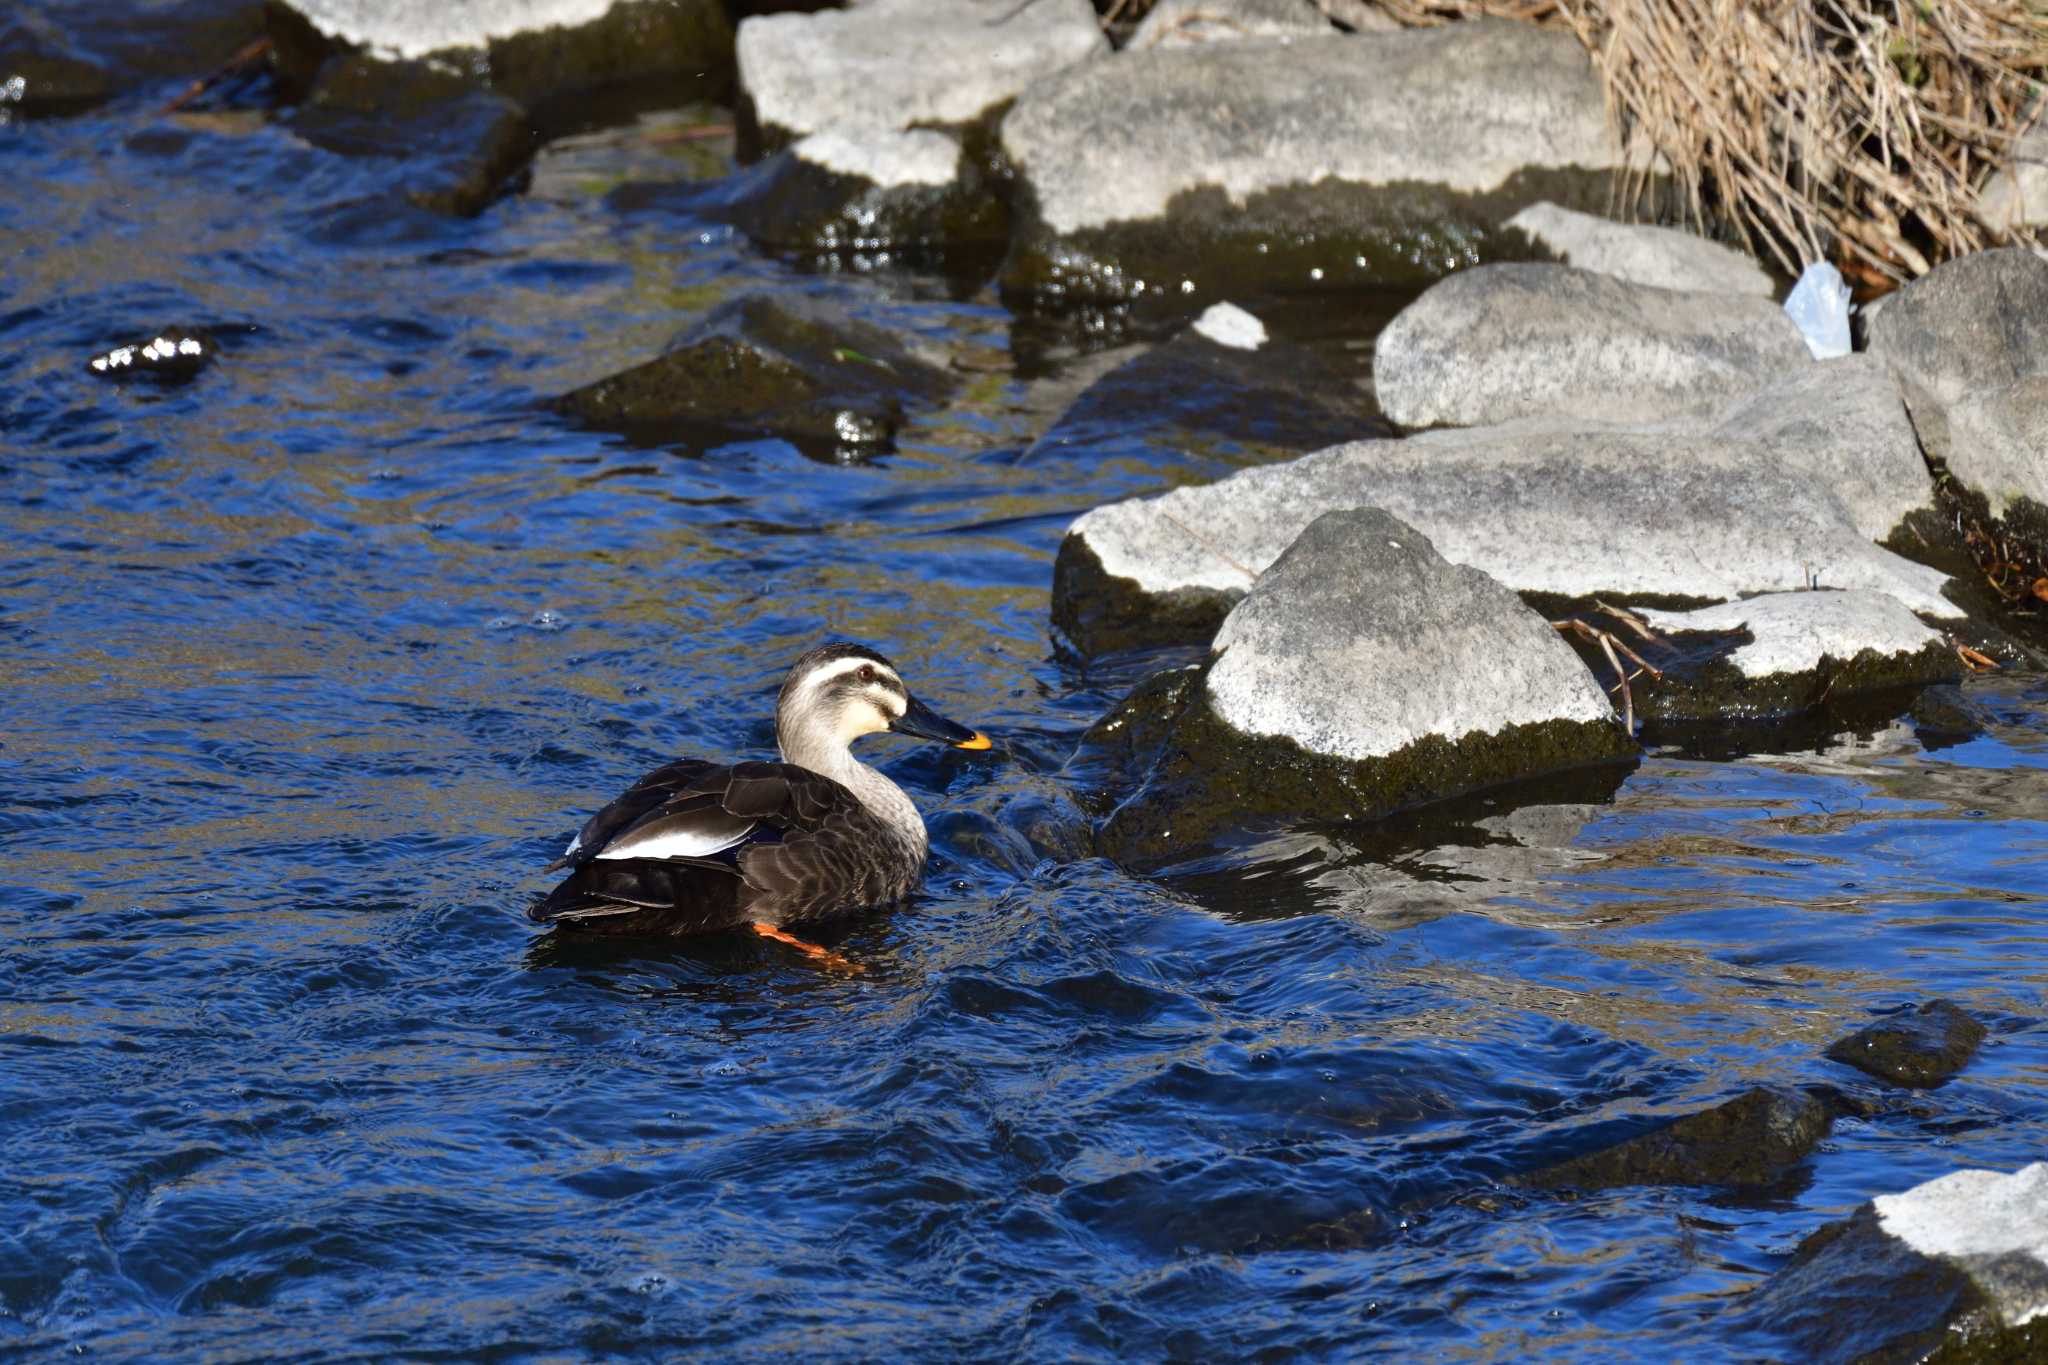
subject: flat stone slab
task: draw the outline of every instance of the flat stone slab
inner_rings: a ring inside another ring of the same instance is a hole
[[[1607,421],[1657,421],[1680,409],[1713,406],[1816,364],[1793,320],[1768,298],[1722,293],[1677,292],[1551,263],[1500,263],[1457,273],[1427,289],[1382,331],[1375,347],[1374,378],[1381,408],[1392,421],[1410,428],[1497,423],[1521,417],[1560,415]]]
[[[1105,852],[1134,866],[1158,866],[1221,830],[1264,818],[1360,821],[1466,790],[1632,756],[1635,750],[1591,676],[1539,615],[1479,570],[1449,563],[1413,528],[1376,508],[1325,513],[1308,526],[1223,623],[1205,676],[1168,675],[1179,686],[1154,701],[1177,709],[1169,719],[1134,719],[1124,730],[1165,736],[1142,788],[1119,806],[1100,834]]]
[[[1748,1188],[1772,1187],[1809,1155],[1830,1130],[1841,1106],[1826,1094],[1759,1086],[1708,1110],[1674,1119],[1614,1144],[1510,1178],[1511,1183],[1531,1188],[1595,1190],[1637,1185],[1703,1185]]]
[[[738,72],[758,149],[770,152],[803,135],[834,130],[904,130],[916,126],[959,126],[973,123],[1060,69],[1107,54],[1108,46],[1089,0],[1035,0],[1024,6],[1010,0],[872,0],[853,9],[753,16],[741,23],[737,41]]]
[[[1930,629],[1893,596],[1868,590],[1775,592],[1681,613],[1645,608],[1639,614],[1663,636],[1718,636],[1721,643],[1704,654],[1691,651],[1671,657],[1684,641],[1647,642],[1621,631],[1623,639],[1666,674],[1661,681],[1645,676],[1632,685],[1637,713],[1653,719],[1755,719],[1788,714],[1871,691],[1952,681],[1962,674],[1960,660],[1941,632]]]
[[[1711,420],[1632,426],[1541,419],[1337,446],[1292,462],[1246,470],[1217,483],[1098,507],[1072,524],[1054,567],[1054,622],[1082,652],[1200,640],[1315,515],[1340,507],[1381,506],[1423,531],[1449,560],[1477,567],[1519,592],[1556,597],[1708,602],[1821,585],[1886,592],[1912,611],[1951,618],[1963,614],[1941,594],[1946,576],[1873,545],[1932,494],[1893,382],[1873,363],[1845,359],[1825,368],[1805,360],[1783,386],[1732,404]]]
[[[2012,1362],[2041,1359],[2048,1323],[2048,1163],[2036,1163],[2011,1173],[1959,1170],[1898,1194],[1879,1196],[1847,1219],[1816,1230],[1750,1300],[1745,1315],[1757,1328],[1792,1344],[1800,1359],[1853,1361]]]
[[[1930,1088],[1942,1084],[1966,1066],[1988,1034],[1984,1025],[1948,1000],[1936,1000],[1873,1023],[1831,1044],[1826,1055],[1879,1079],[1912,1088]]]
[[[1543,198],[1589,205],[1604,201],[1625,158],[1607,123],[1599,83],[1584,52],[1568,34],[1493,20],[1434,28],[1292,41],[1261,39],[1126,51],[1109,62],[1077,65],[1030,86],[1002,121],[1001,146],[1024,188],[1017,230],[1002,279],[1006,290],[1036,297],[1129,299],[1155,289],[1204,296],[1277,284],[1299,287],[1430,278],[1494,251],[1492,233],[1517,210]]]
[[[948,370],[913,352],[887,331],[857,318],[833,302],[800,295],[749,295],[720,306],[684,333],[666,353],[642,365],[577,389],[558,400],[555,406],[589,424],[654,444],[771,436],[789,440],[807,455],[830,460],[857,457],[888,448],[909,406],[942,398],[959,382]]]
[[[1775,298],[1777,283],[1753,257],[1690,232],[1662,226],[1621,223],[1547,202],[1530,206],[1508,220],[1508,227],[1523,231],[1537,245],[1571,267],[1635,284],[1665,289]]]

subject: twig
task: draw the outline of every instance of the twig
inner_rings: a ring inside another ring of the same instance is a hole
[[[1647,672],[1656,681],[1662,681],[1663,673],[1618,639],[1610,632],[1592,626],[1577,618],[1549,622],[1560,633],[1574,634],[1590,643],[1598,643],[1619,680],[1609,691],[1619,690],[1622,698],[1624,725],[1632,734],[1634,727],[1631,681]],[[1629,674],[1622,666],[1617,650],[1640,666],[1636,674]]]
[[[179,111],[238,69],[251,63],[268,53],[271,47],[271,41],[267,36],[251,40],[213,72],[195,81],[183,92],[157,112],[159,117]]]
[[[1231,567],[1244,574],[1248,580],[1256,582],[1258,574],[1227,554],[1172,514],[1162,512],[1161,515],[1172,524],[1183,531],[1189,538]]]
[[[1598,611],[1622,622],[1628,626],[1644,639],[1652,643],[1663,644],[1667,642],[1652,629],[1642,617],[1623,608],[1617,607],[1596,599],[1594,605]]]

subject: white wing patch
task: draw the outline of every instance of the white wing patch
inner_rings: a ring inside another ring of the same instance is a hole
[[[629,831],[606,846],[596,855],[596,859],[650,859],[707,857],[740,844],[756,826],[756,822],[727,816],[709,821],[699,812],[689,821],[689,827],[679,829],[667,821],[654,821],[640,829]]]
[[[572,858],[581,847],[580,832],[565,849],[561,857],[565,860]]]

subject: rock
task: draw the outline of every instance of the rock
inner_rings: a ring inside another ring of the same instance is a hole
[[[2025,248],[2006,248],[1975,253],[1948,261],[1887,299],[1868,324],[1868,351],[1882,359],[1906,385],[1910,404],[1916,388],[1937,404],[1947,405],[2048,372],[2048,263]]]
[[[123,0],[11,0],[0,8],[0,125],[12,118],[77,114],[124,95],[145,90],[158,102],[174,97],[191,81],[218,70],[263,29],[257,0],[161,0],[142,6]]]
[[[1702,656],[1684,654],[1682,638],[1664,647],[1622,634],[1623,639],[1666,674],[1661,681],[1646,676],[1632,684],[1636,713],[1652,719],[1746,719],[1785,715],[1866,692],[1951,681],[1961,675],[1961,662],[1942,634],[1927,627],[1897,600],[1881,592],[1856,590],[1771,593],[1683,613],[1645,609],[1640,613],[1654,629],[1668,636],[1713,635],[1720,641]]]
[[[392,159],[399,190],[412,204],[436,212],[464,216],[475,214],[500,193],[533,153],[534,140],[520,106],[440,67],[421,62],[392,63],[361,56],[340,59],[326,66],[305,102],[286,121],[292,133],[319,147],[346,155]]]
[[[395,60],[434,58],[439,66],[475,74],[528,108],[539,122],[551,122],[557,110],[570,121],[586,120],[593,95],[637,89],[651,102],[677,104],[676,83],[698,76],[722,85],[733,64],[734,33],[723,0],[434,0],[281,0],[273,5],[271,29],[290,79],[309,80],[312,68],[338,48],[365,48],[374,56]]]
[[[651,442],[783,437],[815,457],[842,458],[888,448],[909,404],[937,400],[957,383],[948,371],[913,353],[886,331],[855,318],[836,305],[805,296],[750,295],[720,306],[679,337],[667,353],[640,366],[581,388],[559,399],[556,406],[590,424]]]
[[[676,185],[725,180],[730,172],[732,152],[729,112],[718,106],[700,103],[681,108],[645,113],[620,124],[550,140],[535,155],[526,194],[529,198],[566,205],[583,205],[614,192],[668,190]]]
[[[2014,140],[2009,155],[2009,164],[1993,174],[1978,197],[1977,214],[1987,225],[2004,232],[2048,225],[2048,119],[2041,118],[2037,107],[2036,121]]]
[[[53,29],[30,25],[27,13],[0,21],[0,126],[17,116],[32,118],[77,114],[105,102],[111,96],[111,83],[101,66],[81,53]]]
[[[1160,866],[1222,830],[1261,818],[1360,821],[1469,789],[1634,755],[1599,687],[1548,625],[1505,588],[1474,569],[1450,564],[1413,528],[1375,508],[1318,516],[1230,613],[1218,634],[1206,675],[1183,691],[1179,714],[1127,727],[1167,735],[1142,788],[1115,810],[1099,836],[1109,855],[1133,866]]]
[[[1234,464],[1315,450],[1336,441],[1389,432],[1360,386],[1338,373],[1315,352],[1298,345],[1268,339],[1261,321],[1233,305],[1219,304],[1171,340],[1124,363],[1090,385],[1019,460],[1034,464],[1079,453],[1092,464],[1150,448],[1188,452],[1219,451]]]
[[[1560,414],[1605,421],[1656,421],[1678,410],[1719,404],[1815,364],[1795,323],[1768,298],[1675,292],[1553,264],[1512,263],[1485,266],[1453,275],[1428,289],[1381,332],[1375,349],[1374,381],[1383,412],[1401,426],[1476,425]]]
[[[1522,230],[1539,246],[1573,268],[1616,278],[1628,283],[1664,289],[1775,298],[1776,282],[1753,257],[1686,231],[1666,227],[1624,224],[1546,202],[1530,206],[1508,220],[1508,227]]]
[[[1930,454],[1945,461],[1949,471],[1968,488],[1984,497],[1993,516],[2008,517],[2029,502],[2036,536],[2040,536],[2043,509],[2048,509],[2048,372],[2026,376],[2007,386],[1963,398],[1936,414],[1925,402],[1914,410]]]
[[[971,165],[954,136],[936,131],[857,130],[816,133],[715,186],[698,206],[709,215],[734,224],[758,242],[773,249],[822,256],[887,253],[929,253],[962,246],[996,247],[1007,235],[1008,216],[978,167]]]
[[[1604,202],[1624,157],[1607,124],[1599,83],[1584,53],[1568,34],[1502,22],[1481,22],[1290,43],[1260,40],[1156,48],[1071,67],[1027,88],[1001,123],[1001,147],[1023,189],[1003,287],[1022,296],[1122,301],[1153,291],[1209,297],[1218,291],[1428,279],[1494,251],[1494,231],[1519,208],[1543,198],[1590,204]]]
[[[1931,1088],[1947,1081],[1967,1064],[1988,1033],[1983,1025],[1951,1002],[1939,999],[1874,1023],[1833,1043],[1825,1055],[1883,1080],[1914,1088]]]
[[[1510,1183],[1530,1188],[1595,1190],[1638,1185],[1708,1185],[1763,1189],[1777,1184],[1828,1134],[1841,1106],[1829,1095],[1758,1086],[1706,1111],[1681,1117],[1614,1144],[1510,1178]]]
[[[114,348],[88,360],[87,371],[97,377],[118,380],[147,378],[169,383],[185,382],[197,376],[214,358],[217,348],[212,338],[203,332],[177,327],[160,329],[144,341]]]
[[[1146,14],[1124,50],[1140,51],[1156,47],[1235,41],[1248,38],[1293,38],[1329,36],[1336,32],[1328,19],[1308,0],[1162,0]]]
[[[1627,426],[1540,419],[1334,447],[1293,462],[1246,470],[1218,483],[1098,507],[1073,523],[1055,561],[1053,621],[1082,652],[1200,640],[1313,517],[1330,509],[1378,505],[1418,527],[1454,562],[1474,565],[1517,591],[1556,598],[1708,602],[1820,584],[1887,592],[1911,610],[1943,617],[1962,614],[1941,595],[1946,576],[1872,545],[1930,497],[1927,477],[1892,381],[1873,363],[1852,357],[1825,367],[1803,360],[1786,383],[1734,403],[1709,420]]]
[[[973,125],[1035,82],[1067,66],[1107,53],[1107,45],[1089,0],[1034,0],[1026,6],[989,0],[871,0],[854,9],[753,16],[741,23],[737,43],[738,72],[745,103],[741,117],[750,151],[771,152],[806,134],[835,130],[858,132]]]
[[[1981,1170],[1959,1170],[1896,1195],[1879,1196],[1847,1219],[1821,1228],[1803,1241],[1788,1262],[1752,1296],[1744,1315],[1755,1328],[1792,1344],[1801,1359],[1864,1362],[2041,1360],[2043,1315],[2048,1315],[2048,1164],[2036,1163],[2010,1174]]]

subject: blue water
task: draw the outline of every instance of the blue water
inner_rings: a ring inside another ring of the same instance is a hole
[[[469,223],[391,209],[388,167],[315,152],[247,111],[153,121],[132,110],[0,132],[0,852],[0,1354],[166,1360],[545,1357],[1136,1358],[1750,1359],[1775,1349],[1740,1324],[1741,1298],[1808,1232],[1870,1197],[1969,1164],[2012,1169],[2044,1149],[2048,682],[2010,675],[1968,686],[1991,720],[1983,736],[1930,753],[1905,725],[1733,762],[1653,753],[1609,801],[1515,809],[1475,804],[1392,837],[1277,830],[1147,881],[1088,856],[1078,738],[1144,671],[1057,661],[1046,626],[1050,559],[1067,520],[1095,502],[1218,474],[1249,453],[1123,444],[1019,461],[1095,360],[928,274],[804,275],[715,230],[607,209],[601,186],[512,196]],[[589,809],[666,756],[768,753],[773,686],[795,653],[839,635],[883,648],[935,707],[1001,737],[994,756],[874,745],[930,815],[935,855],[924,897],[837,937],[856,977],[749,940],[588,950],[548,940],[522,918],[546,863]],[[563,423],[541,400],[644,358],[706,307],[746,289],[815,290],[979,361],[960,400],[913,423],[893,456],[834,467],[774,442],[649,451]],[[1867,1086],[1818,1054],[1873,1011],[1948,995],[1990,1023],[1994,1037],[1961,1078],[1910,1107],[1845,1122],[1788,1187],[1763,1197],[1645,1188],[1574,1198],[1513,1192],[1500,1177],[1586,1146],[1597,1121],[1697,1108],[1759,1081]],[[212,329],[223,359],[188,388],[113,387],[83,373],[85,357],[170,322]],[[1356,370],[1365,355],[1338,313],[1320,342]]]

